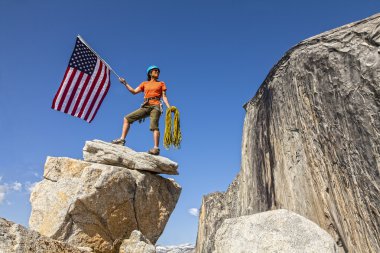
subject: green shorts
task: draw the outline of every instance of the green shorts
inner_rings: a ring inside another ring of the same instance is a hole
[[[131,124],[137,120],[141,120],[149,116],[150,116],[150,131],[159,130],[159,121],[161,114],[160,106],[144,106],[125,116],[125,119]]]

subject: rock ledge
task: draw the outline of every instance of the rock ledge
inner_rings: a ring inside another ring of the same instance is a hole
[[[113,144],[99,140],[95,140],[91,141],[86,141],[85,145],[83,149],[83,157],[85,161],[128,168],[128,169],[139,170],[143,170],[152,172],[162,174],[178,175],[177,168],[178,170],[178,164],[174,162],[167,158],[160,156],[156,156],[143,152],[137,152],[127,147],[122,146]]]

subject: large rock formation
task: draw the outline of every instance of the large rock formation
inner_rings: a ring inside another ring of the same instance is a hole
[[[197,252],[208,253],[214,250],[215,234],[224,219],[282,208],[290,210],[312,220],[328,232],[346,252],[380,252],[380,100],[380,15],[375,15],[364,20],[341,27],[303,41],[288,51],[285,55],[272,69],[252,100],[245,105],[246,113],[243,130],[241,171],[226,193],[217,193],[204,197],[200,215],[197,243]]]
[[[77,248],[60,241],[54,240],[48,237],[42,236],[38,233],[34,231],[29,230],[22,226],[6,220],[0,217],[0,253],[50,253],[54,252],[67,253],[88,253],[93,251],[89,250]]]
[[[46,236],[78,246],[89,246],[97,252],[117,252],[122,241],[130,236],[132,230],[139,230],[150,242],[155,243],[163,231],[171,213],[175,207],[181,191],[180,186],[172,179],[167,179],[153,173],[123,167],[101,164],[66,158],[58,158],[48,157],[45,165],[44,180],[36,185],[31,195],[32,211],[29,222],[31,228]],[[103,154],[109,154],[109,150],[103,150]],[[147,160],[146,168],[151,165]],[[144,167],[143,160],[139,164]],[[125,167],[125,159],[122,160]]]
[[[247,216],[241,216],[237,218],[226,219],[217,231],[216,236],[215,253],[242,253],[246,252],[257,253],[275,253],[279,252],[308,253],[320,252],[327,253],[338,253],[338,248],[334,240],[329,234],[314,223],[299,215],[284,209],[269,211]]]

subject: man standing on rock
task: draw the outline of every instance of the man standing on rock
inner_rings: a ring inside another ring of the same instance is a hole
[[[147,68],[147,81],[142,82],[135,90],[128,84],[124,78],[119,78],[119,81],[124,84],[129,91],[134,95],[144,91],[144,102],[139,109],[138,109],[124,117],[124,120],[121,137],[118,139],[112,141],[112,144],[125,145],[125,139],[128,133],[131,124],[137,120],[141,121],[142,120],[150,115],[150,129],[153,133],[154,147],[147,152],[150,154],[155,155],[159,155],[160,151],[159,146],[160,131],[159,130],[159,120],[162,113],[162,108],[161,97],[164,102],[169,109],[170,107],[166,93],[167,88],[164,82],[158,80],[160,70],[157,66],[153,65]]]

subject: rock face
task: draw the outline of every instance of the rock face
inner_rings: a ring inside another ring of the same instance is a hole
[[[78,246],[89,246],[97,252],[117,252],[122,241],[130,236],[133,230],[140,230],[150,242],[155,243],[163,231],[172,211],[175,207],[182,188],[172,179],[167,179],[155,174],[148,172],[133,170],[121,167],[88,162],[67,158],[58,158],[48,157],[45,165],[44,180],[38,183],[31,194],[32,211],[29,222],[31,228],[46,236]]]
[[[138,230],[134,230],[131,234],[130,238],[123,241],[122,246],[121,244],[119,253],[156,253],[155,246],[151,244],[151,242],[145,238],[143,234],[139,231]]]
[[[284,209],[265,212],[248,216],[242,216],[237,218],[225,219],[216,234],[216,241],[214,253],[241,253],[245,252],[258,253],[293,252],[294,253],[310,253],[315,252],[334,253],[338,252],[338,247],[331,236],[317,225],[301,216]]]
[[[83,150],[83,155],[85,161],[103,164],[121,166],[129,169],[142,170],[158,173],[167,174],[177,175],[178,164],[172,161],[167,158],[160,156],[154,156],[144,152],[136,152],[130,148],[118,145],[114,145],[109,143],[98,140],[92,141],[87,141]]]
[[[222,220],[281,208],[290,210],[311,220],[328,232],[345,252],[380,252],[380,95],[380,15],[375,15],[364,20],[341,27],[303,41],[288,51],[285,55],[272,69],[252,100],[245,105],[246,113],[243,130],[241,171],[225,193],[214,194],[204,197],[201,209],[197,242],[197,252],[205,253],[212,252],[215,248],[215,234]]]
[[[43,236],[38,233],[34,231],[29,230],[22,226],[6,220],[0,217],[0,252],[3,253],[49,253],[53,252],[70,253],[86,253],[93,252],[88,250],[76,248],[65,243]]]

